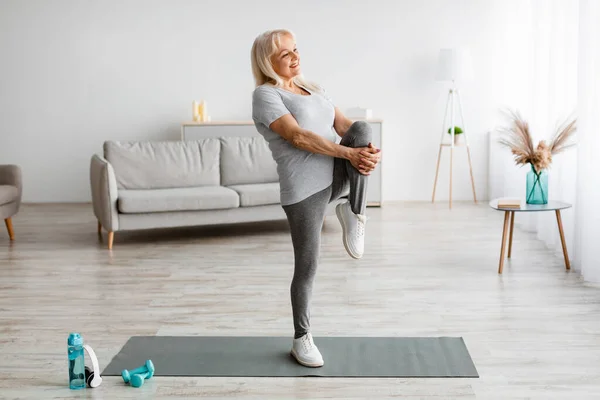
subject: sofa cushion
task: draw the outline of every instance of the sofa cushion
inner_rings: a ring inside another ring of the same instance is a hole
[[[118,190],[118,208],[121,213],[141,213],[175,211],[210,210],[226,209],[239,207],[239,196],[234,190],[219,186],[207,186],[203,187],[166,189],[128,190]]]
[[[104,143],[104,153],[105,157],[114,169],[118,189],[156,189],[207,186],[218,186],[220,182],[219,155],[220,143],[218,138],[208,138],[195,141],[140,141],[130,142],[108,141]]]
[[[17,187],[10,185],[0,185],[0,205],[1,205],[13,202],[13,201],[17,200],[19,194],[18,189]]]
[[[221,185],[226,186],[259,183],[269,183],[278,182],[278,177],[276,164],[266,141],[262,136],[254,136],[250,137],[221,137],[221,154],[220,158],[221,168]]]
[[[229,186],[229,188],[234,190],[240,195],[240,204],[242,207],[246,207],[263,205],[278,204],[280,203],[280,188],[279,183],[266,183],[264,184],[257,184],[237,185]]]

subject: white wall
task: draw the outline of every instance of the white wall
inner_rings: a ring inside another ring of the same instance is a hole
[[[373,109],[375,116],[384,119],[384,200],[430,200],[447,86],[433,79],[438,48],[459,45],[471,47],[476,79],[462,88],[466,125],[470,132],[475,177],[479,198],[487,197],[487,132],[497,121],[497,110],[516,97],[520,88],[513,78],[520,68],[509,53],[519,46],[519,36],[513,29],[520,0],[430,0],[392,1],[386,0],[308,1],[296,2],[263,0],[250,2],[214,0],[75,1],[38,1],[2,0],[0,10],[0,163],[17,163],[23,168],[25,202],[89,201],[89,156],[101,150],[103,140],[178,139],[180,123],[191,119],[191,101],[206,98],[212,119],[250,119],[252,82],[249,54],[254,36],[265,30],[283,26],[296,32],[305,76],[324,85],[341,108],[359,105]],[[456,151],[454,199],[469,199],[471,194],[464,148]],[[448,172],[446,155],[439,182],[438,199],[447,199]]]

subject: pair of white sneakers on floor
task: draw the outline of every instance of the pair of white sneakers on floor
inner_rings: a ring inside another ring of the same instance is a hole
[[[355,214],[352,210],[349,202],[345,202],[336,206],[336,213],[343,230],[343,240],[344,246],[350,256],[356,259],[361,258],[364,252],[364,240],[366,216]],[[324,365],[324,361],[320,352],[314,343],[311,333],[308,333],[298,339],[294,339],[291,353],[300,365],[311,367],[320,367]]]

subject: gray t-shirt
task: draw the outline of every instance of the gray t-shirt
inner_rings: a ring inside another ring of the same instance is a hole
[[[267,141],[277,166],[280,184],[280,199],[283,206],[297,203],[331,185],[333,180],[334,157],[312,153],[298,148],[294,146],[280,135],[269,128],[272,122],[287,114],[291,114],[302,128],[319,135],[332,142],[336,142],[336,133],[333,127],[335,116],[335,110],[332,102],[325,92],[319,93],[305,89],[312,95],[304,95],[296,94],[269,84],[265,84],[256,88],[253,93],[253,120],[258,131]]]

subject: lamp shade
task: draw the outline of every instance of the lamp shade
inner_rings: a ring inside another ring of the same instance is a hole
[[[440,49],[437,69],[436,80],[443,81],[468,80],[472,78],[473,72],[471,56],[470,51],[466,48],[452,48],[450,49]]]

